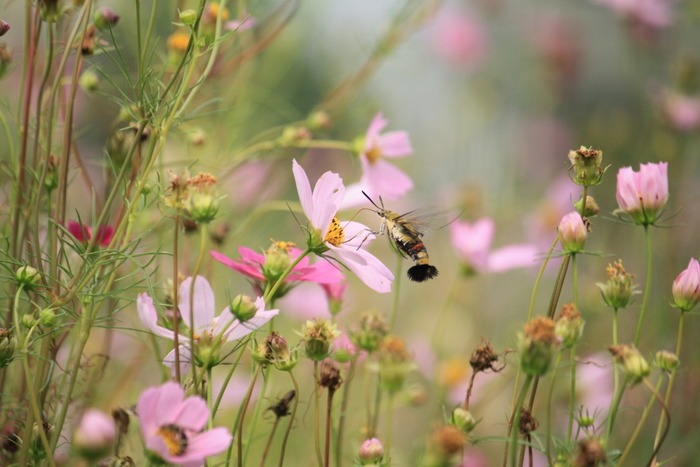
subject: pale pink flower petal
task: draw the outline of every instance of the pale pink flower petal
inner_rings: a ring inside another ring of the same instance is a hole
[[[181,428],[194,431],[199,431],[204,427],[208,419],[208,410],[206,402],[201,397],[189,397],[181,402],[176,406],[170,407],[167,415],[163,420],[164,424],[175,423]]]
[[[463,261],[469,266],[478,271],[483,270],[488,266],[488,261],[489,253],[495,229],[495,223],[492,219],[486,218],[482,218],[471,224],[463,221],[456,220],[450,224],[450,230],[453,245]]]
[[[151,297],[145,293],[137,295],[137,310],[141,320],[151,332],[161,337],[169,339],[174,339],[174,332],[157,324],[158,315]]]
[[[392,200],[397,199],[413,188],[413,184],[412,179],[401,170],[392,164],[382,160],[379,160],[373,163],[368,163],[363,160],[362,164],[364,171],[361,181],[361,184],[368,187],[372,187],[371,191],[379,196]]]
[[[539,251],[534,245],[524,244],[519,245],[511,245],[497,249],[492,251],[488,258],[486,269],[491,272],[500,272],[516,268],[531,267],[535,265]]]
[[[389,121],[384,118],[381,112],[378,112],[373,118],[366,132],[365,139],[365,150],[371,149],[372,145],[376,140],[379,136],[381,131],[385,128]]]
[[[362,249],[355,250],[348,248],[336,247],[332,245],[328,245],[329,248],[347,268],[358,276],[367,286],[380,293],[387,293],[391,291],[391,285],[394,278],[392,273],[382,262],[367,251]]]
[[[214,292],[206,279],[198,275],[194,281],[193,295],[191,298],[190,294],[192,287],[192,277],[186,278],[180,286],[179,307],[180,313],[183,321],[188,327],[192,327],[198,333],[212,324],[215,314]],[[194,319],[194,323],[190,323],[190,302],[194,307],[192,315]]]
[[[257,310],[253,318],[250,319],[243,323],[241,323],[236,319],[224,335],[229,342],[243,337],[263,326],[279,313],[279,310],[275,309],[271,310],[265,310],[265,304],[262,297],[258,297],[255,303]]]
[[[382,156],[389,157],[401,157],[410,155],[413,151],[408,134],[404,131],[392,131],[379,136],[378,143],[382,151]]]

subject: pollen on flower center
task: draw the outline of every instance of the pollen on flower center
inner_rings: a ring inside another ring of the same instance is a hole
[[[178,456],[184,454],[188,445],[188,440],[187,435],[182,428],[173,424],[170,424],[159,427],[158,434],[164,442],[170,454],[174,456]]]
[[[337,217],[334,217],[324,238],[324,241],[333,245],[337,247],[344,242],[344,236],[343,229]]]
[[[365,155],[369,163],[372,164],[376,163],[381,157],[382,155],[381,148],[377,145],[373,145],[371,148],[366,151],[365,150]]]

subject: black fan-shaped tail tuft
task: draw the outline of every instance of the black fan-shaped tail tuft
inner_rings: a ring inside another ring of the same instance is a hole
[[[439,274],[437,268],[431,265],[427,264],[420,264],[412,267],[408,269],[407,274],[409,278],[413,281],[417,282],[421,282],[435,277]]]

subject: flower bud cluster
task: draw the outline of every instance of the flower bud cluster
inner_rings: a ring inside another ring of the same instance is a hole
[[[633,294],[637,293],[632,280],[636,275],[627,273],[624,268],[621,259],[608,265],[606,269],[608,280],[604,283],[596,283],[601,292],[603,299],[607,305],[616,310],[624,308],[628,305]]]

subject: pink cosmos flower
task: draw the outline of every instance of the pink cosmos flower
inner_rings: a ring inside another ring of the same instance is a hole
[[[413,183],[410,177],[385,159],[390,158],[405,157],[413,152],[408,135],[405,131],[394,131],[386,133],[381,133],[388,123],[381,113],[377,113],[370,124],[365,135],[361,151],[359,155],[363,174],[359,183],[348,187],[349,195],[342,207],[350,207],[359,205],[367,200],[361,195],[361,191],[365,191],[368,195],[374,198],[382,197],[391,200],[398,199],[413,187]]]
[[[367,286],[380,293],[388,293],[391,289],[391,284],[394,277],[390,270],[374,256],[362,248],[375,238],[368,227],[360,223],[351,221],[341,222],[337,219],[336,215],[344,195],[345,188],[341,179],[336,173],[326,172],[320,177],[312,191],[308,178],[304,169],[293,159],[293,172],[300,201],[303,209],[313,228],[321,238],[329,256],[338,260],[359,277]]]
[[[266,256],[246,247],[239,247],[240,260],[235,260],[213,250],[209,252],[216,260],[228,267],[244,275],[262,283],[277,280],[270,276],[269,269],[266,269]],[[315,282],[321,284],[330,284],[342,282],[345,276],[337,267],[325,261],[321,261],[311,264],[308,257],[304,257],[295,267],[285,279],[285,282],[295,282],[302,281]],[[290,262],[299,257],[302,251],[294,247],[287,249]]]
[[[77,240],[82,243],[86,244],[92,239],[92,227],[80,223],[75,221],[69,221],[66,227],[70,234]],[[97,232],[97,242],[100,246],[105,247],[109,246],[114,234],[114,229],[110,226],[99,226]]]
[[[700,127],[700,97],[687,95],[670,91],[666,91],[661,94],[658,102],[665,117],[672,126],[680,131],[691,131]]]
[[[265,310],[265,304],[262,298],[258,297],[255,302],[256,311],[254,316],[244,323],[234,318],[228,305],[218,316],[215,316],[215,306],[213,290],[205,278],[197,275],[194,285],[194,293],[192,298],[194,323],[190,319],[190,290],[192,286],[192,277],[186,278],[179,287],[179,309],[181,317],[185,325],[193,329],[195,337],[195,345],[202,341],[211,345],[212,342],[229,342],[244,337],[265,324],[279,313],[277,309]],[[154,334],[173,341],[175,332],[157,324],[158,315],[152,299],[148,294],[143,293],[138,295],[137,302],[137,307],[140,319]],[[190,340],[189,335],[179,335],[181,373],[187,372],[191,358]],[[164,364],[174,370],[175,350],[173,349],[164,359]],[[214,364],[218,362],[202,362],[206,364]],[[218,359],[218,355],[212,355],[211,358]]]
[[[697,305],[700,300],[700,265],[695,258],[691,258],[689,262],[688,267],[677,276],[673,283],[672,292],[675,306],[684,312],[689,311]]]
[[[537,252],[536,246],[528,244],[513,244],[491,251],[491,246],[495,229],[495,222],[489,218],[483,218],[472,223],[456,220],[450,224],[450,231],[453,245],[468,272],[472,273],[495,272],[500,272],[515,268],[534,266]]]
[[[241,32],[253,28],[257,22],[256,19],[249,15],[242,15],[241,18],[232,20],[226,23],[226,29]]]
[[[184,391],[176,382],[167,382],[160,386],[146,389],[140,396],[137,406],[137,413],[145,446],[150,451],[168,463],[191,467],[203,466],[206,458],[222,452],[231,444],[232,436],[226,428],[220,427],[202,431],[208,421],[210,413],[205,401],[197,396],[185,397]]]
[[[436,18],[436,24],[434,38],[435,48],[441,56],[457,65],[474,66],[480,63],[485,56],[487,44],[486,36],[483,25],[475,18],[457,10],[450,10]]]
[[[616,197],[620,210],[630,215],[637,224],[644,225],[653,225],[668,201],[668,185],[667,162],[656,163],[640,164],[640,172],[634,172],[631,167],[623,167],[618,171]]]
[[[94,461],[107,456],[114,444],[117,435],[117,431],[114,419],[110,416],[96,409],[88,409],[83,413],[73,434],[73,449],[83,457]]]
[[[609,8],[622,17],[651,28],[662,29],[669,26],[672,21],[672,7],[675,2],[672,0],[594,0],[598,3]]]

